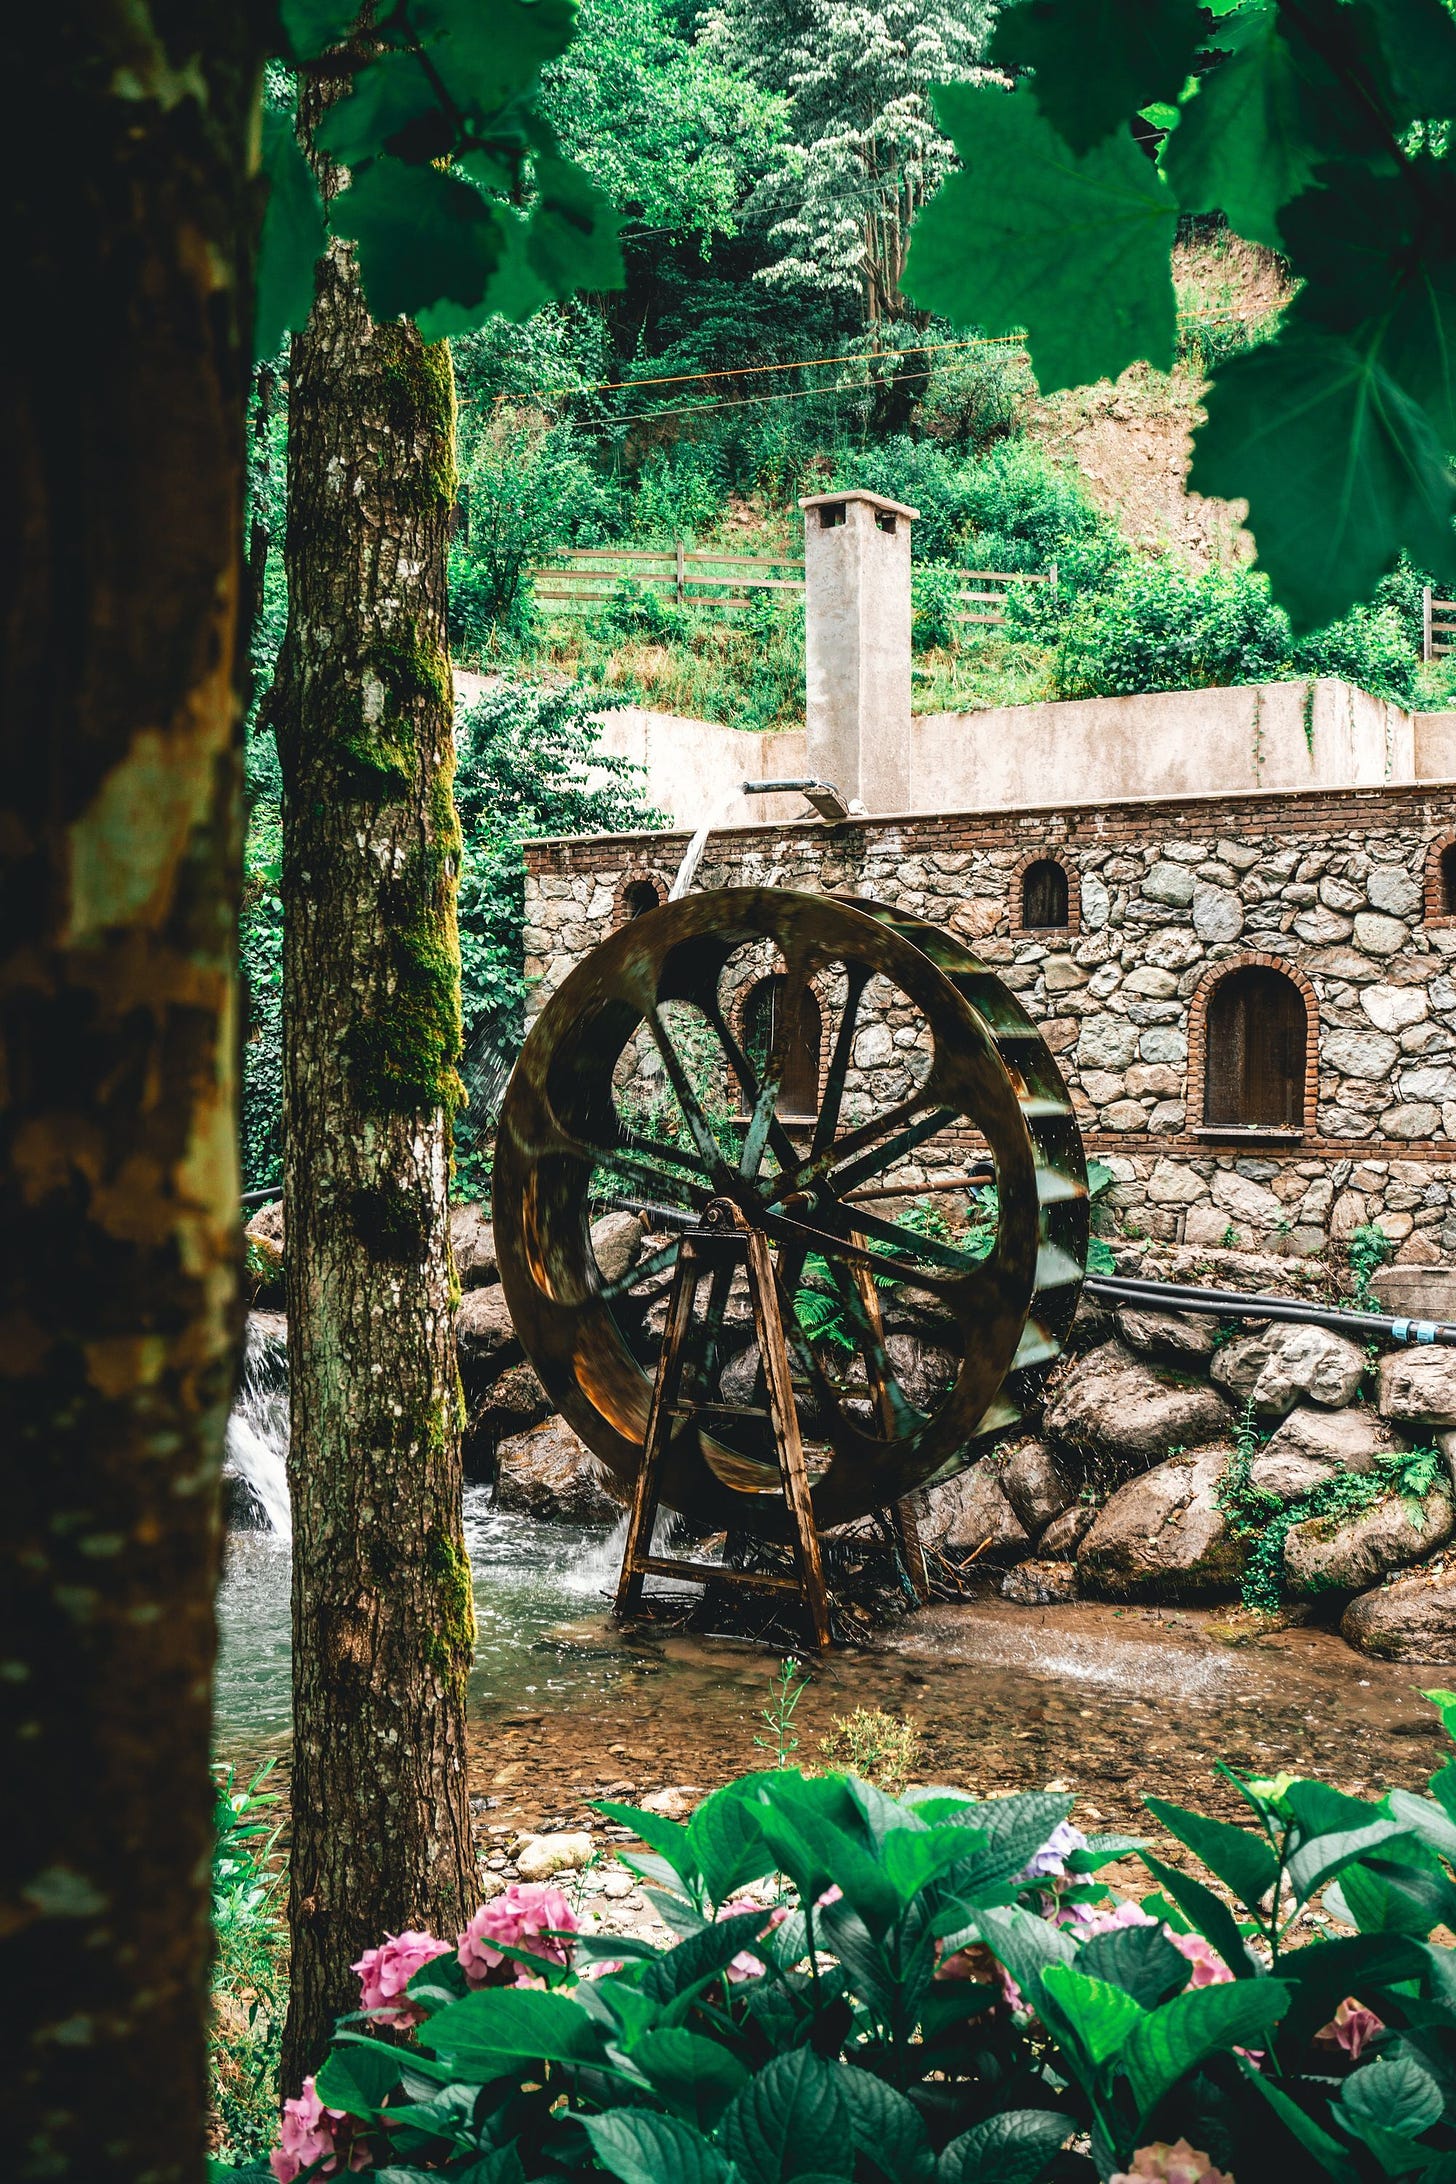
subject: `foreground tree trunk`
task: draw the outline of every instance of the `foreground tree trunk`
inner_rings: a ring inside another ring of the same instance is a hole
[[[460,1396],[454,1349],[448,1187],[460,1033],[456,892],[460,837],[453,804],[453,707],[445,624],[447,532],[454,500],[452,372],[445,344],[426,348],[412,325],[371,323],[347,246],[335,242],[321,267],[313,317],[291,349],[287,627],[272,703],[284,775],[284,991],[285,1207],[291,1394],[294,1712],[291,1984],[282,2076],[290,2094],[318,2061],[336,2013],[359,2006],[351,1961],[386,1932],[419,1927],[453,1938],[474,1892],[463,1730],[474,1615],[461,1524]]]
[[[267,22],[259,9],[83,1],[61,15],[29,10],[12,25],[7,217],[9,338],[0,365],[0,1428],[8,1459],[0,1554],[0,1983],[8,2000],[6,2176],[110,2184],[200,2179],[204,2145],[211,1786],[208,1771],[220,1461],[239,1330],[235,1016],[241,736],[236,690],[255,185],[247,175]]]

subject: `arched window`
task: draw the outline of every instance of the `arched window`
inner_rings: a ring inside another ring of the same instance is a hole
[[[1456,840],[1442,847],[1439,859],[1439,890],[1440,914],[1447,916],[1456,916]]]
[[[812,1120],[818,1111],[822,1024],[820,1007],[811,987],[802,989],[796,1039],[787,1059],[775,1112],[782,1121]],[[761,1079],[777,1040],[784,984],[781,974],[761,979],[746,995],[743,1011],[744,1046],[756,1075]]]
[[[1069,895],[1067,874],[1062,865],[1053,858],[1042,858],[1029,863],[1022,876],[1022,926],[1027,929],[1067,929],[1069,925]]]
[[[652,880],[643,878],[629,882],[622,891],[622,906],[626,921],[634,919],[659,906],[662,898],[658,888]]]
[[[1219,981],[1209,997],[1206,1014],[1204,1127],[1299,1129],[1303,1124],[1308,1023],[1304,998],[1294,982],[1275,969],[1256,964],[1238,967]]]

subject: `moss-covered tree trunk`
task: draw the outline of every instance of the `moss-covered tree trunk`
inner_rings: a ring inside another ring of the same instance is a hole
[[[294,1716],[290,2003],[284,2045],[284,2092],[315,2067],[334,2015],[359,2003],[351,1962],[384,1932],[417,1927],[454,1937],[473,1885],[463,1718],[474,1622],[461,1522],[460,1396],[454,1349],[448,1187],[460,1030],[456,894],[460,840],[453,802],[452,688],[446,641],[446,541],[454,498],[452,373],[446,346],[424,346],[412,325],[372,323],[347,246],[335,242],[321,267],[311,321],[291,347],[286,560],[290,613],[272,701],[284,776],[284,987],[285,1208],[291,1395]]]
[[[234,686],[242,571],[245,406],[257,183],[248,176],[266,23],[258,9],[90,3],[15,17],[8,52],[18,96],[7,119],[7,322],[0,377],[0,1414],[5,1500],[0,1536],[0,1974],[7,2014],[3,2166],[6,2177],[125,2184],[201,2178],[206,2090],[210,1710],[220,1462],[240,1330],[236,1139],[236,900],[240,860],[240,716]]]

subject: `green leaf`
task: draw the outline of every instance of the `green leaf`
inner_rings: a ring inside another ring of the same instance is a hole
[[[630,1828],[682,1878],[690,1882],[699,1878],[698,1862],[693,1852],[687,1827],[658,1814],[606,1800],[592,1800],[592,1807],[615,1824]]]
[[[967,1849],[966,1830],[951,1826],[928,1830],[897,1829],[886,1838],[881,1847],[880,1866],[903,1902],[908,1902],[933,1880],[965,1861]]]
[[[992,2117],[950,2143],[942,2152],[936,2173],[938,2184],[1033,2184],[1061,2148],[1074,2127],[1070,2120],[1047,2109],[1014,2109]]]
[[[1169,369],[1176,325],[1169,256],[1176,229],[1177,207],[1160,174],[1128,136],[1117,136],[1079,160],[1038,113],[1030,94],[946,84],[934,92],[936,111],[964,163],[915,222],[902,289],[912,300],[962,325],[974,324],[991,333],[1024,330],[1042,392],[1116,376],[1137,357]]]
[[[728,2163],[699,2132],[675,2118],[636,2109],[620,2109],[601,2115],[581,2115],[576,2119],[587,2132],[600,2165],[624,2184],[725,2184],[729,2174]]]
[[[1440,0],[1368,0],[1384,59],[1389,83],[1399,104],[1399,119],[1450,117],[1456,114],[1456,24]]]
[[[1165,1828],[1188,1848],[1220,1879],[1251,1912],[1257,1913],[1262,1900],[1272,1890],[1278,1877],[1278,1862],[1268,1842],[1244,1828],[1202,1815],[1153,1796],[1143,1801]]]
[[[1299,1826],[1300,1844],[1287,1858],[1286,1875],[1298,1903],[1308,1900],[1324,1882],[1350,1864],[1407,1832],[1404,1827],[1369,1803],[1347,1797],[1323,1784],[1298,1780],[1291,1784],[1285,1796]]]
[[[571,39],[577,16],[577,0],[490,0],[416,0],[411,11],[421,35],[430,43],[432,60],[457,105],[480,116],[491,116],[531,87],[540,69],[563,53]]]
[[[1202,39],[1202,13],[1195,0],[1064,0],[1023,0],[1000,17],[992,42],[991,57],[1006,68],[1034,68],[1033,96],[1043,114],[1076,154],[1085,153],[1152,101],[1176,102],[1183,89]]]
[[[316,2075],[316,2085],[323,2103],[363,2119],[378,2114],[389,2094],[398,2089],[403,2068],[410,2058],[397,2049],[372,2040],[337,2040]]]
[[[643,2072],[660,2098],[678,2115],[706,2130],[712,2126],[721,2111],[745,2083],[749,2072],[734,2054],[719,2042],[681,2028],[663,2028],[647,2032],[630,2047],[630,2060]]]
[[[1360,2172],[1344,2147],[1301,2109],[1296,2102],[1245,2057],[1238,2060],[1245,2077],[1285,2125],[1298,2144],[1314,2157],[1339,2184],[1361,2184]]]
[[[1145,2013],[1136,1999],[1120,1987],[1067,1966],[1049,1966],[1042,1974],[1042,1992],[1053,2002],[1092,2064],[1099,2068],[1121,2050]]]
[[[443,156],[455,142],[455,125],[440,104],[437,92],[417,57],[410,53],[386,52],[357,72],[348,95],[324,112],[315,131],[318,146],[351,167],[385,152],[416,161]]]
[[[1017,1906],[1001,1909],[981,1908],[976,1915],[976,1924],[984,1941],[1029,2001],[1034,1999],[1040,1981],[1050,1966],[1070,1966],[1075,1962],[1076,1946],[1067,1933]]]
[[[891,2184],[908,2184],[931,2169],[932,2157],[925,2125],[913,2102],[866,2069],[843,2067],[835,2080],[849,2110],[854,2141],[862,2153]]]
[[[436,168],[381,157],[362,170],[329,209],[333,230],[358,242],[360,271],[370,312],[381,322],[436,304],[443,298],[466,304],[479,302],[502,251],[502,230],[490,206],[478,191]]]
[[[723,2116],[719,2134],[720,2144],[749,2184],[777,2184],[815,2169],[838,2178],[852,2175],[855,2151],[850,2109],[840,2088],[840,2074],[806,2048],[775,2057],[745,2086]]]
[[[1092,1937],[1079,1951],[1078,1970],[1096,1979],[1120,1987],[1145,2008],[1155,2007],[1185,1986],[1192,1970],[1189,1960],[1177,1949],[1158,1925],[1117,1928]]]
[[[640,1992],[651,2000],[664,2005],[718,1977],[741,1951],[752,1950],[768,1923],[767,1910],[737,1914],[709,1925],[675,1945],[647,1967],[640,1981]]]
[[[262,115],[262,164],[269,186],[261,230],[255,303],[254,358],[261,363],[275,355],[286,332],[301,330],[307,321],[314,297],[316,264],[327,243],[324,212],[313,174],[298,143],[290,115],[270,108]]]
[[[1290,44],[1281,33],[1281,14],[1273,7],[1247,7],[1219,27],[1215,43],[1236,49],[1198,81],[1197,90],[1182,105],[1179,125],[1165,144],[1162,164],[1183,213],[1221,211],[1239,235],[1277,250],[1282,247],[1277,221],[1278,210],[1304,188],[1312,175],[1315,153],[1310,129],[1309,94]]]
[[[361,11],[360,0],[281,0],[280,13],[284,30],[294,57],[300,60],[312,59],[330,48],[344,43],[358,22]]]
[[[1289,1988],[1274,1979],[1255,1979],[1187,1991],[1141,2019],[1120,2058],[1129,2078],[1140,2119],[1145,2117],[1182,2077],[1212,2056],[1238,2046],[1257,2045],[1283,2014],[1289,2000]]]
[[[1355,2072],[1343,2082],[1338,2105],[1339,2119],[1354,2133],[1362,2138],[1373,2127],[1413,2139],[1441,2118],[1445,2104],[1439,2084],[1408,2050],[1389,2056],[1383,2055]]]
[[[967,1898],[1019,1877],[1059,1823],[1068,1817],[1075,1801],[1069,1796],[1043,1792],[1033,1792],[985,1801],[956,1815],[953,1824],[968,1836],[967,1862],[953,1875],[957,1893]]]
[[[1391,1933],[1422,1941],[1437,1924],[1448,1924],[1456,1914],[1456,1893],[1434,1857],[1425,1857],[1419,1862],[1398,1856],[1366,1862],[1361,1860],[1345,1867],[1339,1886],[1349,1916],[1363,1934]]]
[[[1236,1922],[1225,1904],[1203,1882],[1168,1865],[1146,1850],[1140,1853],[1143,1862],[1177,1907],[1213,1946],[1236,1978],[1253,1977],[1255,1969]]]
[[[593,183],[583,169],[564,158],[536,158],[534,173],[538,195],[530,213],[525,252],[531,269],[554,297],[565,298],[580,290],[619,289],[625,281],[619,240],[620,222],[610,199]]]
[[[693,1814],[688,1824],[688,1841],[710,1897],[715,1905],[730,1899],[739,1888],[771,1871],[773,1861],[757,1822],[756,1788],[744,1795],[747,1784],[756,1786],[760,1778],[751,1776],[711,1795]]]
[[[1456,1742],[1456,1692],[1438,1688],[1421,1690],[1420,1695],[1435,1707],[1448,1736]]]
[[[493,2077],[521,2062],[587,2063],[601,2059],[603,2035],[582,2007],[565,1994],[513,1987],[479,1990],[437,2012],[420,2031],[434,2053],[450,2058],[461,2070]]]

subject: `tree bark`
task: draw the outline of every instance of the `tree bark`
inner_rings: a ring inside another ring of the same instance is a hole
[[[453,379],[446,345],[424,346],[412,325],[371,322],[347,246],[335,242],[321,267],[313,317],[291,348],[287,552],[289,618],[272,701],[284,778],[284,985],[285,1215],[291,1394],[294,1716],[290,2004],[284,2042],[284,2092],[316,2067],[336,2014],[359,2005],[351,1963],[386,1931],[420,1927],[453,1938],[475,1892],[465,1765],[465,1685],[475,1633],[461,1518],[460,1389],[455,1360],[448,1192],[460,1025],[452,684],[446,640],[446,545],[455,496]]]
[[[9,1461],[0,1549],[0,1978],[9,2001],[5,2173],[26,2179],[162,2184],[201,2177],[204,2145],[212,1789],[208,1770],[221,1455],[240,1332],[236,1112],[236,906],[240,860],[241,714],[235,688],[242,575],[245,410],[258,187],[249,174],[268,18],[260,8],[81,0],[66,11],[26,11],[12,25],[7,218],[9,324],[0,373],[0,1408]]]

